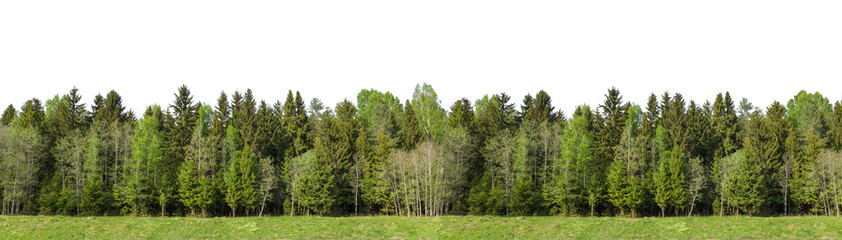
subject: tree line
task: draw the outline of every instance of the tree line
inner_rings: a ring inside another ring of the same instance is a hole
[[[331,109],[315,98],[306,103],[300,93],[289,91],[284,102],[269,103],[255,99],[251,90],[221,93],[215,104],[196,101],[186,86],[178,88],[168,106],[150,105],[141,115],[126,109],[117,91],[95,96],[89,109],[77,88],[42,102],[37,98],[26,101],[18,110],[10,104],[0,118],[0,196],[3,214],[176,216],[329,215],[379,215],[422,216],[467,214],[486,215],[636,216],[725,215],[839,215],[842,187],[842,100],[833,104],[821,94],[802,91],[784,104],[776,101],[762,110],[744,98],[736,104],[728,92],[717,94],[713,102],[687,102],[680,93],[651,94],[644,106],[624,101],[619,90],[610,88],[599,106],[579,105],[570,116],[554,108],[550,95],[544,91],[525,96],[519,105],[505,93],[487,95],[474,101],[463,98],[444,109],[431,85],[419,84],[411,98],[403,102],[391,93],[368,89],[360,90],[355,103],[346,99]]]

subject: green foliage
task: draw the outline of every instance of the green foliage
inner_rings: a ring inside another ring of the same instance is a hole
[[[125,112],[125,108],[122,104],[122,98],[116,91],[112,90],[103,99],[102,95],[97,95],[94,100],[94,104],[92,106],[91,116],[95,122],[100,122],[110,124],[116,122],[128,122],[133,121],[134,115],[130,112]]]
[[[40,100],[33,98],[33,99],[26,101],[22,107],[21,112],[17,119],[17,126],[23,128],[32,128],[42,132],[42,124],[45,118],[45,114],[44,109],[41,104]]]
[[[548,202],[553,213],[565,215],[575,215],[585,211],[580,207],[591,204],[585,202],[587,194],[596,190],[599,186],[594,180],[597,175],[592,165],[593,157],[592,147],[594,143],[593,133],[589,131],[590,120],[585,113],[590,113],[590,108],[586,105],[578,107],[577,112],[569,122],[560,140],[561,146],[560,157],[554,161],[550,175],[555,176],[549,183],[544,186],[544,195]]]
[[[717,95],[713,107],[711,122],[714,134],[713,141],[716,142],[721,142],[722,144],[716,144],[714,148],[714,158],[717,159],[723,158],[735,152],[739,148],[737,136],[738,129],[736,111],[735,112],[733,101],[731,100],[730,93],[726,92],[724,99],[721,93]]]
[[[310,131],[308,123],[309,122],[304,103],[299,92],[295,92],[295,97],[292,96],[292,91],[290,91],[284,104],[283,109],[283,120],[282,122],[284,138],[284,146],[286,150],[283,156],[286,158],[291,158],[299,155],[309,150],[313,146],[308,135]]]
[[[474,126],[473,122],[474,118],[474,112],[469,99],[463,98],[458,100],[451,106],[447,121],[448,127],[453,128],[462,127],[474,132]]]
[[[607,175],[609,199],[614,206],[620,209],[622,215],[628,211],[634,217],[637,210],[643,202],[643,181],[645,174],[645,162],[642,142],[643,138],[636,136],[637,129],[639,125],[641,113],[639,107],[632,106],[630,113],[630,117],[619,144],[616,149],[615,157]]]
[[[523,105],[522,116],[524,122],[530,121],[535,123],[539,123],[548,121],[550,122],[554,122],[559,119],[561,114],[553,111],[556,109],[552,105],[552,101],[550,96],[545,91],[541,90],[536,95],[534,99],[529,95],[526,96]]]
[[[106,211],[108,199],[107,199],[110,194],[104,191],[104,185],[102,179],[97,176],[92,176],[87,179],[82,197],[82,200],[80,204],[81,211],[80,214],[83,215],[93,216],[102,214]]]
[[[662,160],[657,166],[657,168],[653,176],[653,184],[654,188],[653,190],[654,200],[657,205],[661,210],[660,215],[663,217],[665,213],[665,209],[671,204],[671,186],[669,169],[667,161]]]
[[[687,187],[685,175],[686,167],[686,157],[681,153],[670,152],[672,153],[667,153],[667,158],[666,160],[668,165],[669,179],[670,186],[669,193],[670,202],[671,206],[675,208],[676,215],[678,215],[679,209],[683,209],[688,200],[686,199],[687,193]]]
[[[25,213],[24,205],[33,199],[36,194],[34,190],[38,183],[37,174],[40,169],[39,161],[40,163],[44,157],[45,147],[44,140],[41,134],[35,129],[15,126],[9,127],[1,126],[0,131],[0,189],[2,189],[2,199],[5,213],[13,215]]]
[[[444,110],[430,84],[418,84],[412,98],[403,103],[391,93],[368,89],[357,94],[358,107],[346,100],[331,109],[315,98],[307,109],[299,93],[288,92],[285,101],[271,104],[255,98],[251,90],[229,96],[222,91],[214,107],[195,100],[185,85],[175,93],[175,100],[164,110],[155,105],[147,107],[139,120],[123,105],[121,96],[114,91],[94,97],[89,114],[77,88],[43,101],[28,99],[17,112],[10,104],[0,119],[0,193],[4,214],[133,215],[138,216],[159,215],[236,215],[236,211],[299,215],[390,214],[406,216],[450,214],[539,215],[629,215],[682,214],[758,215],[791,214],[834,214],[841,199],[839,151],[842,141],[842,100],[833,104],[821,94],[801,91],[785,105],[777,102],[761,109],[744,98],[736,107],[729,93],[717,94],[715,101],[700,104],[677,93],[651,94],[644,107],[623,100],[618,89],[609,89],[600,108],[577,107],[569,121],[557,110],[545,90],[515,103],[504,93],[488,95],[474,102],[462,98]]]
[[[376,142],[377,144],[368,160],[364,165],[362,170],[361,189],[361,197],[365,205],[374,212],[387,214],[391,212],[392,204],[390,200],[389,184],[384,175],[385,165],[392,152],[392,146],[389,139],[384,130],[380,130]]]
[[[236,211],[238,207],[243,206],[243,183],[242,170],[240,170],[241,165],[240,162],[245,154],[241,151],[238,151],[232,159],[227,168],[224,175],[225,195],[225,201],[232,211],[232,216],[236,216]]]
[[[829,136],[829,146],[837,151],[842,150],[842,101],[838,101],[834,104],[833,113],[831,119],[831,125],[830,123],[831,128]]]
[[[399,129],[398,118],[404,113],[403,106],[398,98],[389,92],[383,93],[373,89],[363,89],[357,96],[357,105],[358,109],[356,118],[360,121],[361,126],[368,130],[366,136],[372,139],[376,138],[382,130],[390,139],[394,143],[399,142],[398,135]]]
[[[797,136],[805,140],[810,132],[818,136],[819,139],[824,138],[827,130],[827,118],[832,115],[833,110],[828,100],[818,92],[810,94],[802,90],[790,100],[788,102],[786,115],[791,124],[796,130]]]
[[[191,212],[191,215],[195,215],[195,211],[197,208],[198,203],[197,199],[201,191],[199,188],[196,165],[195,161],[185,161],[179,169],[177,181],[179,197],[180,202],[189,208]]]
[[[5,126],[9,126],[14,118],[16,117],[17,113],[12,104],[10,104],[4,111],[2,115],[2,117],[0,117],[0,125]]]
[[[420,129],[427,141],[439,141],[445,134],[447,129],[446,120],[446,112],[440,105],[440,100],[430,84],[425,83],[422,85],[416,85],[412,99],[412,107],[414,108],[419,123]]]
[[[400,125],[401,129],[400,136],[400,142],[403,149],[407,150],[414,149],[417,145],[421,143],[421,138],[423,137],[418,120],[413,107],[411,103],[408,100],[405,105],[404,113],[400,120]]]

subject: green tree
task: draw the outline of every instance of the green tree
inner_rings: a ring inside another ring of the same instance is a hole
[[[278,171],[278,168],[274,166],[274,160],[270,158],[262,158],[258,160],[258,165],[259,173],[258,171],[260,202],[260,206],[259,216],[262,216],[267,200],[271,200],[272,195],[271,192],[275,190],[278,186],[279,181],[281,177]]]
[[[184,161],[179,169],[177,180],[179,197],[180,202],[190,209],[190,215],[195,215],[197,208],[198,202],[197,200],[201,192],[197,176],[198,174],[196,163],[193,161]]]
[[[609,199],[614,206],[620,209],[622,216],[627,210],[633,218],[643,201],[643,188],[642,181],[645,171],[644,153],[642,147],[644,138],[636,136],[639,129],[641,117],[641,111],[639,107],[635,105],[631,107],[630,117],[616,150],[615,157],[607,175]]]
[[[722,94],[717,94],[713,107],[711,119],[711,123],[714,134],[713,141],[719,144],[714,145],[714,159],[720,159],[733,153],[739,149],[737,134],[738,131],[737,118],[733,102],[728,92],[726,92],[724,99]]]
[[[826,138],[828,117],[832,115],[833,110],[828,100],[818,92],[810,94],[802,90],[787,103],[787,111],[786,115],[791,124],[795,129],[798,137],[805,140],[811,132],[821,139]]]
[[[304,102],[299,92],[296,92],[294,99],[292,96],[292,92],[290,91],[283,108],[283,120],[282,125],[284,129],[285,138],[288,145],[284,154],[285,158],[291,158],[299,155],[309,150],[312,146],[312,144],[309,140],[308,117],[306,111]]]
[[[400,140],[402,148],[406,150],[414,149],[417,145],[421,143],[421,138],[423,137],[418,120],[415,114],[415,111],[411,103],[408,100],[405,105],[404,113],[400,120],[401,132],[400,131],[401,136]]]
[[[160,106],[153,105],[148,113],[136,123],[132,138],[132,143],[131,147],[132,155],[123,180],[115,189],[118,202],[128,207],[132,213],[137,215],[145,212],[147,204],[152,202],[155,189],[160,187],[159,182],[163,176],[161,173],[165,172],[165,166],[162,166],[163,156],[162,147],[164,140],[163,134],[160,130],[159,121],[160,114],[155,114],[152,112],[161,112]]]
[[[679,209],[683,209],[686,205],[687,201],[687,187],[685,175],[686,167],[686,157],[681,153],[669,152],[666,159],[668,165],[669,181],[670,203],[675,209],[675,214],[677,217],[679,213]]]
[[[451,128],[462,127],[472,132],[474,131],[473,118],[474,120],[474,112],[469,99],[463,98],[458,100],[451,105],[450,111],[448,117],[448,127]]]
[[[531,121],[536,123],[547,122],[545,121],[554,122],[560,118],[559,113],[553,111],[556,109],[552,106],[552,102],[551,98],[545,91],[541,90],[536,95],[534,99],[529,95],[525,98],[530,100],[524,100],[524,104],[522,114],[524,122]]]
[[[689,200],[690,208],[688,212],[688,216],[692,216],[693,211],[697,201],[699,201],[702,194],[705,189],[708,185],[708,175],[704,166],[701,158],[696,157],[689,159],[687,166],[687,189]]]
[[[833,113],[831,119],[831,128],[829,136],[829,146],[837,151],[842,150],[842,101],[838,101],[834,104]]]
[[[560,139],[561,146],[560,157],[553,162],[550,176],[554,176],[548,184],[544,185],[544,195],[551,207],[551,212],[566,215],[576,215],[583,204],[592,206],[596,203],[589,200],[589,193],[598,192],[591,190],[598,186],[593,179],[593,154],[591,149],[594,144],[593,134],[589,129],[591,124],[589,116],[590,108],[586,105],[578,106],[575,113],[566,126]]]
[[[361,197],[365,205],[374,212],[387,214],[391,212],[391,207],[389,185],[384,176],[384,170],[385,164],[392,152],[392,146],[390,141],[384,130],[381,130],[378,135],[375,147],[368,162],[365,163],[362,170],[361,190]]]
[[[438,141],[445,135],[446,129],[446,111],[440,106],[440,102],[436,93],[430,84],[425,83],[422,85],[416,85],[413,95],[412,102],[418,121],[420,129],[426,140],[433,140]]]
[[[367,130],[367,137],[372,140],[376,138],[381,130],[388,136],[393,143],[399,142],[398,136],[399,128],[398,119],[403,113],[403,106],[398,98],[388,92],[383,93],[373,89],[363,89],[357,96],[357,105],[358,109],[356,118],[360,121],[361,126],[364,126]]]
[[[0,125],[5,126],[9,126],[13,119],[16,117],[17,113],[12,104],[10,104],[4,111],[2,117],[0,117]]]
[[[92,122],[100,122],[108,124],[115,122],[129,122],[134,120],[134,118],[132,111],[126,112],[122,102],[122,98],[116,91],[112,90],[104,98],[100,95],[95,96],[94,103],[91,108],[92,108],[91,114]]]
[[[43,158],[44,148],[44,142],[42,137],[36,129],[32,128],[14,126],[10,127],[1,126],[0,129],[0,153],[1,165],[0,170],[3,207],[4,214],[15,215],[24,213],[24,205],[30,201],[35,194],[34,190],[38,184],[36,176],[39,171],[39,166],[38,162]]]
[[[238,151],[230,162],[224,175],[225,191],[225,201],[232,211],[232,217],[236,217],[236,209],[241,206],[243,206],[243,180],[241,166],[240,162],[245,154],[243,151]]]

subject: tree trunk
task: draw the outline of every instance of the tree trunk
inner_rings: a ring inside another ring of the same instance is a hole
[[[262,201],[261,207],[259,212],[259,216],[262,217],[262,213],[263,213],[265,207],[265,203],[268,195],[269,193],[265,194],[264,193],[264,197]]]

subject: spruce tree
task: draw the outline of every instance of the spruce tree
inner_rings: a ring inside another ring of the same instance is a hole
[[[458,100],[451,105],[450,112],[448,118],[448,126],[451,128],[462,127],[473,131],[473,127],[474,111],[469,100],[465,98],[461,98],[463,99]]]
[[[421,143],[422,137],[423,136],[419,126],[418,119],[415,114],[415,111],[412,105],[409,101],[406,101],[404,113],[400,120],[401,132],[401,145],[403,149],[408,150],[414,149],[417,145]]]
[[[0,125],[5,126],[9,126],[14,118],[15,118],[17,113],[12,104],[10,104],[4,111],[2,115],[2,117],[0,117]]]
[[[311,148],[311,143],[308,141],[309,137],[307,136],[309,132],[308,125],[309,120],[306,111],[304,102],[299,92],[295,92],[295,97],[293,97],[292,91],[289,91],[287,98],[283,106],[283,123],[282,121],[285,149],[284,154],[285,158],[292,158],[304,153]]]
[[[179,169],[177,178],[179,199],[180,202],[190,209],[190,215],[195,215],[198,203],[197,199],[201,191],[199,188],[198,177],[195,161],[184,161]]]

